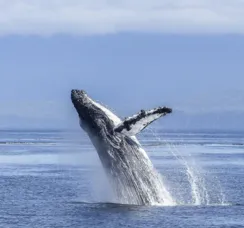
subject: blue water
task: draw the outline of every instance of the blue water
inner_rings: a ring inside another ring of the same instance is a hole
[[[99,159],[88,138],[80,131],[67,132],[61,131],[21,131],[13,130],[0,132],[0,227],[6,228],[19,227],[31,228],[40,227],[44,228],[49,227],[136,227],[244,227],[244,132],[167,132],[150,129],[142,134],[139,138],[155,166],[161,174],[166,188],[176,202],[176,206],[147,206],[121,205],[113,201],[111,190],[102,169]]]

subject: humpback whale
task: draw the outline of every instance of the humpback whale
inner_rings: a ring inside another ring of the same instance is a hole
[[[137,114],[122,120],[107,108],[90,98],[84,90],[71,90],[71,100],[78,114],[81,128],[87,133],[96,150],[116,196],[116,200],[120,203],[143,205],[163,204],[172,203],[172,199],[170,195],[164,187],[160,176],[154,167],[148,156],[135,136],[151,123],[161,117],[172,112],[172,109],[165,107],[160,107],[147,111],[142,110]]]

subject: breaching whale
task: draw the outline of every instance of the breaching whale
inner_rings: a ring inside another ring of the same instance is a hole
[[[170,195],[164,187],[160,176],[153,166],[148,156],[135,136],[147,126],[160,117],[172,112],[170,108],[164,107],[160,107],[147,111],[142,110],[137,114],[131,117],[127,118],[123,121],[108,109],[103,106],[92,99],[82,90],[71,90],[71,99],[80,119],[80,125],[88,135],[90,139],[97,151],[99,157],[108,177],[112,187],[115,193],[117,202],[121,203],[142,205],[165,204],[172,204],[173,201]]]

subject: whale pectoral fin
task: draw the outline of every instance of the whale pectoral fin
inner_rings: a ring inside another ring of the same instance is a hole
[[[172,109],[165,107],[160,107],[152,110],[148,111],[141,110],[141,112],[131,117],[126,118],[123,122],[114,128],[115,133],[116,132],[119,132],[129,136],[133,136],[137,134],[141,131],[151,123],[156,120],[162,116],[164,116],[167,114],[172,112]]]

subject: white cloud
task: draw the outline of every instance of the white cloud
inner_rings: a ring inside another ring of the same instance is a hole
[[[145,32],[184,33],[244,33],[244,0],[0,0],[0,35],[17,34],[26,34],[49,35],[61,33],[70,34],[101,34],[122,32],[139,31]]]

